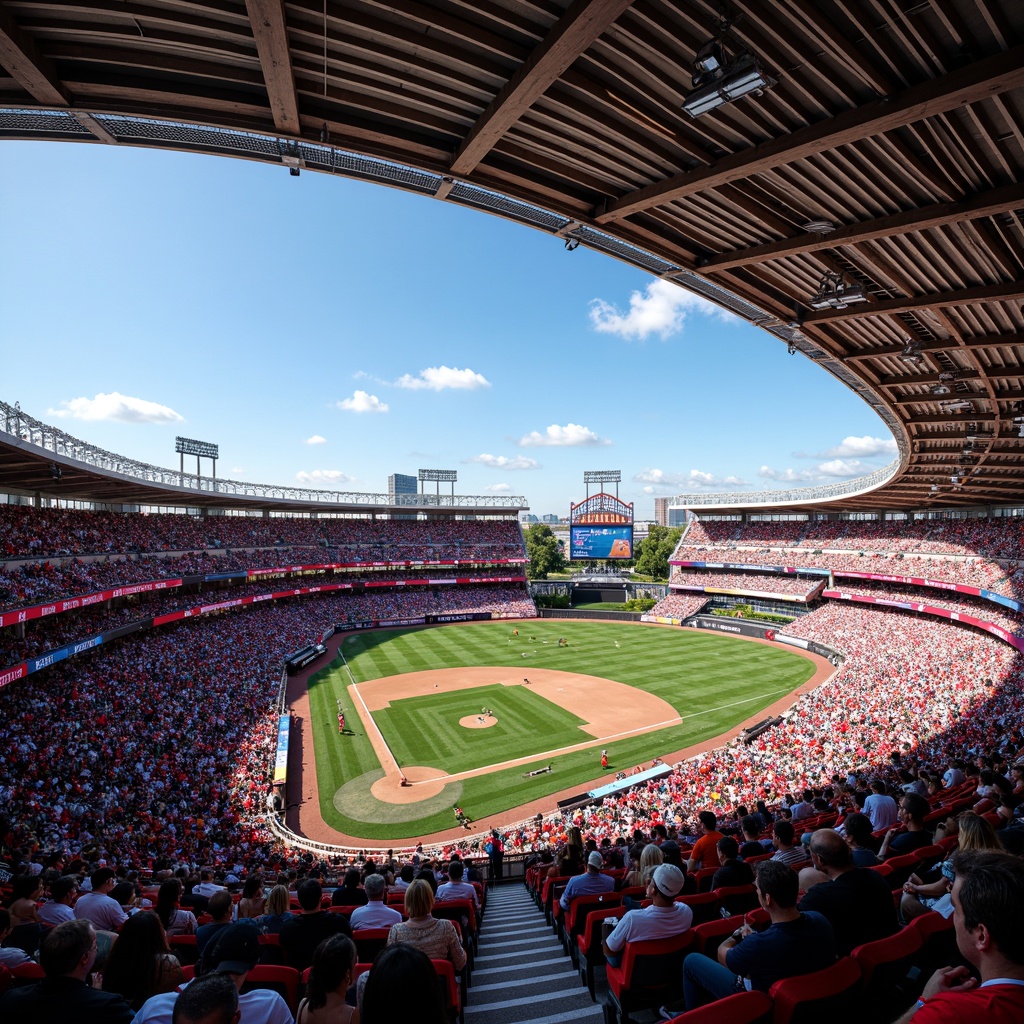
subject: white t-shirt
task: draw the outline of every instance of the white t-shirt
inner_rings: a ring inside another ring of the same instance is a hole
[[[692,925],[693,913],[690,907],[682,903],[673,903],[671,907],[663,908],[653,904],[645,908],[633,910],[626,913],[606,940],[608,948],[616,952],[620,951],[627,942],[644,941],[674,937],[686,931]]]
[[[74,907],[74,915],[76,919],[86,919],[91,921],[97,930],[117,931],[128,916],[117,902],[107,895],[89,892],[80,896]]]
[[[44,923],[50,926],[55,926],[68,921],[74,920],[74,913],[73,908],[65,904],[53,902],[49,902],[42,905],[38,910],[38,918]]]
[[[255,989],[247,993],[240,995],[238,1004],[241,1011],[240,1024],[293,1024],[294,1019],[284,999],[276,992],[266,989]],[[178,992],[156,995],[145,1002],[134,1018],[132,1024],[171,1024],[174,1005]]]
[[[387,906],[381,901],[370,900],[366,905],[356,908],[350,916],[350,924],[353,929],[361,929],[390,927],[394,924],[402,920],[402,914],[397,910]]]

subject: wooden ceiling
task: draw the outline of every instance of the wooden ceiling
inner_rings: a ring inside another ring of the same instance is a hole
[[[0,138],[59,138],[229,153],[228,136],[256,139],[246,156],[379,178],[451,201],[482,206],[625,258],[731,306],[843,381],[876,407],[898,439],[903,467],[881,491],[835,503],[837,509],[927,508],[1012,503],[1024,500],[1024,439],[1013,417],[1024,415],[1024,4],[1017,0],[636,0],[471,0],[428,3],[314,0],[202,0],[78,3],[59,0],[0,1]],[[752,53],[777,84],[694,118],[683,112],[696,52],[723,31],[727,49]],[[861,288],[868,301],[839,308],[809,308],[825,271]]]

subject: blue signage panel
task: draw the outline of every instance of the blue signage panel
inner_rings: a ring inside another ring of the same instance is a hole
[[[593,525],[577,526],[570,526],[570,559],[574,561],[598,559],[629,559],[633,557],[633,525],[621,525],[603,526]]]

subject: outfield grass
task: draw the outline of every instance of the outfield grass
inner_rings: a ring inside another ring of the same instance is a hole
[[[722,733],[806,682],[814,674],[813,662],[790,650],[686,630],[653,629],[627,623],[542,620],[483,623],[409,631],[384,631],[348,636],[342,647],[343,656],[310,680],[310,705],[323,820],[340,831],[372,841],[428,834],[453,825],[450,807],[399,823],[383,821],[369,800],[336,807],[333,799],[339,787],[380,767],[353,708],[346,721],[353,734],[340,737],[337,732],[336,700],[350,705],[344,687],[355,682],[432,669],[505,666],[527,675],[534,669],[550,669],[599,676],[643,689],[664,699],[683,719],[683,724],[608,745],[612,767],[625,769]],[[537,753],[538,762],[453,783],[452,797],[477,821],[563,789],[583,785],[601,774],[595,749],[558,756],[552,773],[525,780],[522,773],[551,761],[543,753],[592,738],[578,730],[579,720],[524,687],[490,686],[398,701],[373,715],[400,765],[428,765],[452,773]],[[484,730],[466,730],[457,725],[458,719],[485,706],[497,711],[498,724]],[[559,636],[570,640],[567,649],[556,646]]]

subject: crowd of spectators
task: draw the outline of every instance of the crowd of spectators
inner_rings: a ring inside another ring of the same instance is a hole
[[[365,582],[367,573],[346,576],[336,573],[265,575],[248,582],[222,581],[133,595],[63,613],[30,620],[24,624],[24,637],[19,637],[14,626],[0,630],[0,668],[27,657],[53,650],[69,642],[78,641],[118,627],[179,609],[191,608],[249,596],[335,583]],[[448,569],[430,569],[374,573],[371,578],[374,583],[403,579],[421,579],[427,576],[434,582],[458,579],[459,571]],[[472,569],[471,574],[475,580],[510,577],[509,568],[482,567]],[[410,594],[421,593],[425,588],[406,585],[404,589]]]
[[[677,593],[669,593],[664,597],[647,613],[649,616],[666,617],[682,620],[696,614],[709,602],[706,596]]]
[[[523,587],[471,586],[319,595],[153,631],[50,668],[44,677],[0,690],[0,705],[7,756],[0,764],[0,805],[18,810],[0,831],[7,846],[66,850],[68,855],[138,866],[157,860],[259,865],[280,851],[260,818],[275,734],[275,703],[282,655],[303,645],[335,622],[478,611],[533,615]],[[780,803],[785,795],[858,771],[893,777],[892,759],[899,756],[938,770],[952,757],[999,748],[1024,730],[1022,657],[1007,645],[954,624],[858,605],[830,602],[787,628],[788,632],[833,648],[846,659],[831,681],[799,698],[781,722],[748,744],[738,740],[675,766],[671,774],[579,811],[549,817],[511,830],[508,851],[559,844],[576,825],[598,840],[665,823],[691,835],[699,809],[727,816],[741,804]],[[672,594],[651,612],[683,619],[700,605],[702,597]]]
[[[390,551],[397,558],[469,558],[481,553],[494,557],[514,557],[525,553],[521,531],[517,520],[343,518],[218,516],[122,513],[5,505],[0,506],[0,558],[7,560],[27,558],[33,559],[115,553],[146,553],[231,548],[273,547],[277,545],[326,548],[356,556],[354,560],[365,560],[375,551]]]
[[[522,585],[465,585],[458,586],[383,588],[359,592],[340,591],[282,599],[312,608],[311,602],[317,602],[316,615],[326,615],[328,611],[335,616],[329,623],[413,617],[431,614],[479,613],[488,612],[503,617],[534,617],[537,609]],[[24,638],[19,638],[14,626],[0,631],[0,669],[24,659],[132,622],[136,622],[158,614],[231,600],[242,596],[266,593],[273,588],[266,583],[255,582],[234,588],[199,594],[168,592],[146,595],[106,614],[98,615],[54,616],[26,625]]]
[[[1015,560],[996,561],[993,556],[969,551],[938,553],[918,540],[902,538],[897,523],[873,523],[874,531],[869,537],[858,537],[860,545],[854,548],[837,540],[838,549],[833,549],[823,540],[806,541],[794,535],[794,524],[806,530],[808,522],[755,522],[744,525],[731,522],[692,523],[673,555],[671,561],[726,562],[830,569],[838,575],[844,572],[861,572],[908,577],[919,577],[971,585],[1021,600],[1024,596],[1024,567]],[[1005,557],[1006,545],[993,540],[989,546]],[[998,532],[998,525],[1015,521],[1000,519],[987,526],[988,531]],[[981,543],[987,531],[977,527]],[[986,520],[968,520],[974,524],[986,524]]]
[[[837,580],[837,589],[844,594],[872,596],[876,598],[913,604],[915,608],[926,605],[977,618],[994,624],[1011,633],[1024,636],[1024,620],[1020,615],[993,602],[952,591],[922,588],[904,588],[898,585],[850,578]]]
[[[792,575],[773,575],[762,573],[752,573],[702,570],[677,568],[672,573],[669,585],[721,588],[727,590],[754,591],[793,595],[805,600],[822,583],[822,578],[812,579],[803,578]]]
[[[685,538],[687,544],[729,547],[757,544],[773,547],[800,547],[912,552],[972,556],[1015,561],[1019,559],[1024,537],[1024,517],[1002,517],[993,519],[953,518],[868,520],[839,519],[823,520],[756,520],[745,523],[735,520],[695,520],[689,525]]]
[[[799,698],[779,723],[748,744],[739,740],[674,766],[672,773],[585,808],[517,827],[510,835],[508,848],[526,850],[563,843],[574,825],[598,840],[660,825],[676,827],[682,835],[699,835],[696,813],[709,808],[725,819],[740,806],[752,807],[760,800],[777,807],[788,794],[828,784],[853,772],[897,781],[893,758],[898,756],[942,774],[951,759],[998,749],[1024,734],[1024,658],[1005,643],[947,622],[913,618],[899,612],[831,602],[786,628],[786,632],[832,647],[846,658],[831,680]]]

